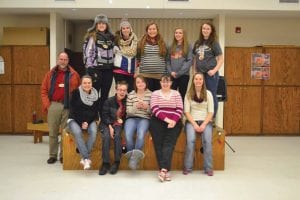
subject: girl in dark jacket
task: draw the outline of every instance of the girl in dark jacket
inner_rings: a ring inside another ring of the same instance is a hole
[[[125,118],[126,114],[126,97],[128,86],[129,85],[125,82],[122,81],[117,83],[116,88],[116,95],[107,99],[104,104],[103,109],[102,117],[100,125],[100,130],[102,137],[102,158],[103,162],[101,167],[99,171],[99,175],[105,175],[109,169],[111,174],[116,174],[119,168],[120,160],[122,152],[121,143],[121,132]],[[114,142],[114,163],[110,168],[110,142],[111,138]]]
[[[80,164],[82,164],[84,169],[89,169],[91,164],[90,155],[92,149],[96,140],[97,128],[96,120],[98,119],[98,93],[96,89],[92,87],[92,78],[87,75],[82,77],[81,84],[78,89],[74,90],[71,95],[70,105],[70,109],[68,122],[68,126],[70,130],[74,136],[77,144],[77,147],[81,155],[82,159],[80,160]],[[86,144],[83,138],[82,130],[87,130],[89,137]]]

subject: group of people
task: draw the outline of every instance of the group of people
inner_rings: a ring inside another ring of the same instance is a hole
[[[99,176],[107,173],[116,174],[119,168],[122,151],[121,146],[123,129],[127,150],[125,156],[128,160],[129,169],[137,169],[140,161],[144,156],[143,149],[145,136],[149,130],[152,137],[159,170],[158,177],[160,181],[171,181],[170,175],[172,156],[177,139],[183,126],[183,113],[186,119],[185,128],[187,140],[184,162],[183,174],[187,175],[192,172],[196,136],[201,133],[204,157],[204,171],[208,176],[213,176],[212,145],[212,122],[216,115],[218,104],[216,95],[219,75],[218,71],[223,63],[222,51],[216,37],[216,30],[209,21],[201,25],[199,38],[193,46],[189,44],[185,30],[181,28],[175,28],[173,43],[167,47],[156,23],[152,22],[147,25],[145,33],[139,42],[128,20],[122,18],[120,28],[114,36],[111,30],[106,16],[101,14],[96,16],[92,27],[87,30],[83,47],[84,62],[86,67],[86,74],[80,79],[78,74],[68,63],[68,55],[63,52],[58,55],[57,65],[46,74],[42,84],[41,90],[43,109],[48,114],[49,136],[49,164],[56,163],[58,154],[58,137],[59,127],[68,127],[76,139],[77,149],[81,156],[80,164],[87,170],[91,167],[90,155],[95,142],[98,126],[102,137],[102,164],[99,170]],[[107,98],[114,78],[116,85],[116,95]],[[114,163],[110,158],[110,140],[114,141]],[[87,142],[83,139],[82,130],[87,130],[89,136]],[[191,66],[193,74],[189,90],[188,87]],[[59,160],[63,162],[62,151],[60,151]],[[100,121],[99,126],[96,121]]]

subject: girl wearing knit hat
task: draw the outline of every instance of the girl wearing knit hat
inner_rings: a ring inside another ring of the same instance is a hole
[[[114,57],[113,52],[114,40],[114,36],[111,32],[107,16],[102,14],[100,14],[95,17],[93,26],[87,30],[85,38],[85,42],[83,46],[83,56],[87,74],[91,76],[93,80],[93,86],[99,93],[100,98],[99,111],[101,118],[101,114],[104,101],[108,98],[108,96],[111,86],[113,78],[113,67]]]
[[[138,40],[136,35],[133,31],[131,25],[128,21],[127,19],[122,19],[120,25],[120,30],[117,31],[115,35],[116,35],[115,41],[114,52],[115,56],[114,61],[114,78],[116,83],[120,81],[126,81],[128,84],[128,92],[132,92],[130,91],[133,90],[133,84],[136,65],[136,60],[137,46]]]

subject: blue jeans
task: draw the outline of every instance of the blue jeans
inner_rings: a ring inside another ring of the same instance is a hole
[[[74,120],[73,120],[68,123],[68,126],[70,130],[74,136],[77,144],[77,147],[83,159],[89,159],[90,155],[96,139],[97,130],[97,126],[95,121],[91,122],[88,127],[87,131],[89,135],[87,142],[86,144],[85,141],[84,142],[81,126],[77,125],[79,124]]]
[[[217,90],[219,79],[219,72],[217,72],[213,75],[215,76],[210,76],[206,73],[204,74],[205,76],[205,80],[207,89],[212,93],[214,104],[214,113],[213,118],[215,118],[218,110],[218,103],[217,94]]]
[[[124,126],[126,142],[127,151],[132,151],[130,150],[137,149],[142,150],[144,145],[144,139],[149,127],[149,119],[142,118],[138,117],[134,118],[130,118],[126,119],[125,126]],[[134,135],[136,132],[136,141],[134,145]]]
[[[186,137],[187,141],[185,154],[184,163],[184,168],[187,170],[192,170],[193,166],[194,154],[195,148],[196,134],[200,133],[196,133],[194,128],[192,124],[191,123],[187,122],[185,127],[186,133]],[[211,123],[209,123],[201,135],[202,139],[203,154],[204,160],[204,170],[206,171],[210,171],[213,169],[212,148],[212,127]]]
[[[103,163],[110,163],[110,144],[111,138],[109,128],[107,125],[101,123],[100,125],[100,129],[102,138],[102,157]],[[121,154],[122,154],[121,139],[121,134],[122,126],[115,126],[115,125],[113,126],[114,132],[114,140],[113,138],[114,146],[114,156],[115,162],[120,162]]]

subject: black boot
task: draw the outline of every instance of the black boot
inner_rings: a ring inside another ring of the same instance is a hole
[[[110,174],[114,174],[112,175],[116,174],[119,168],[119,166],[120,162],[118,161],[114,162],[114,163],[111,168],[110,170]]]
[[[102,165],[100,169],[99,170],[99,175],[105,175],[108,171],[110,168],[110,164],[108,163],[102,163]]]

